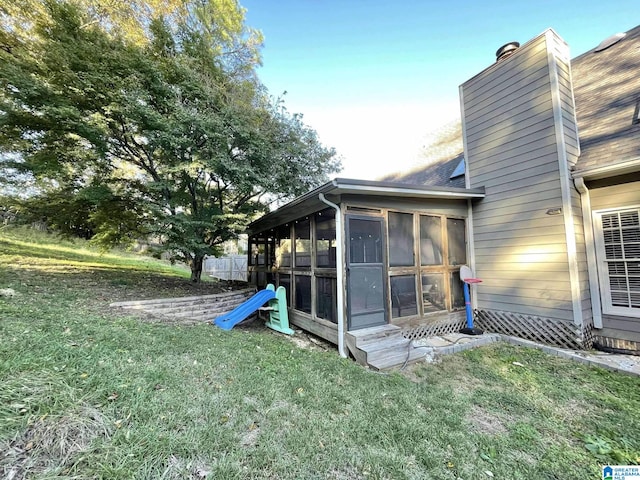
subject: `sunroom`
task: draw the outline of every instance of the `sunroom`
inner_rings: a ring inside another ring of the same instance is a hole
[[[387,338],[390,332],[401,333],[406,338],[456,331],[465,323],[462,281],[458,278],[460,267],[469,262],[468,212],[473,201],[484,197],[484,189],[442,188],[407,184],[346,179],[337,178],[253,222],[249,227],[249,280],[260,289],[269,283],[286,288],[290,322],[300,328],[338,345],[340,354],[357,356],[357,337],[382,332]]]

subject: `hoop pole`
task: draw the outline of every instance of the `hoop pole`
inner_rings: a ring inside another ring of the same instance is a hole
[[[473,321],[473,315],[470,298],[469,285],[465,280],[463,285],[466,313],[466,322],[467,328],[472,329],[474,328]]]

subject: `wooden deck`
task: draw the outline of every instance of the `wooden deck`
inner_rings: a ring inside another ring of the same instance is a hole
[[[382,370],[400,367],[407,362],[418,360],[424,357],[425,350],[413,349],[410,340],[404,337],[400,327],[393,325],[384,325],[384,326],[361,329],[348,332],[346,336],[347,342],[347,347],[358,363],[376,370]]]

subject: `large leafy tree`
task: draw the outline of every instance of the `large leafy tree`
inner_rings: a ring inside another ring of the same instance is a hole
[[[158,239],[164,249],[191,264],[193,281],[199,281],[205,254],[215,254],[221,243],[236,236],[257,213],[266,210],[269,199],[297,195],[326,180],[326,176],[340,168],[334,151],[322,146],[313,130],[306,126],[299,115],[290,115],[280,101],[270,98],[257,79],[259,34],[244,27],[242,9],[233,1],[198,0],[191,2],[133,2],[125,8],[121,2],[48,1],[28,10],[30,0],[11,4],[10,8],[0,0],[3,26],[0,47],[0,154],[4,154],[5,171],[27,174],[39,182],[41,193],[26,200],[27,209],[51,220],[62,232],[83,234],[106,246],[142,237]]]

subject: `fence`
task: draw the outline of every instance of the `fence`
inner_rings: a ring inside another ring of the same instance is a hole
[[[247,281],[247,255],[232,255],[218,258],[214,257],[207,257],[204,261],[204,273],[212,277],[224,280]]]

